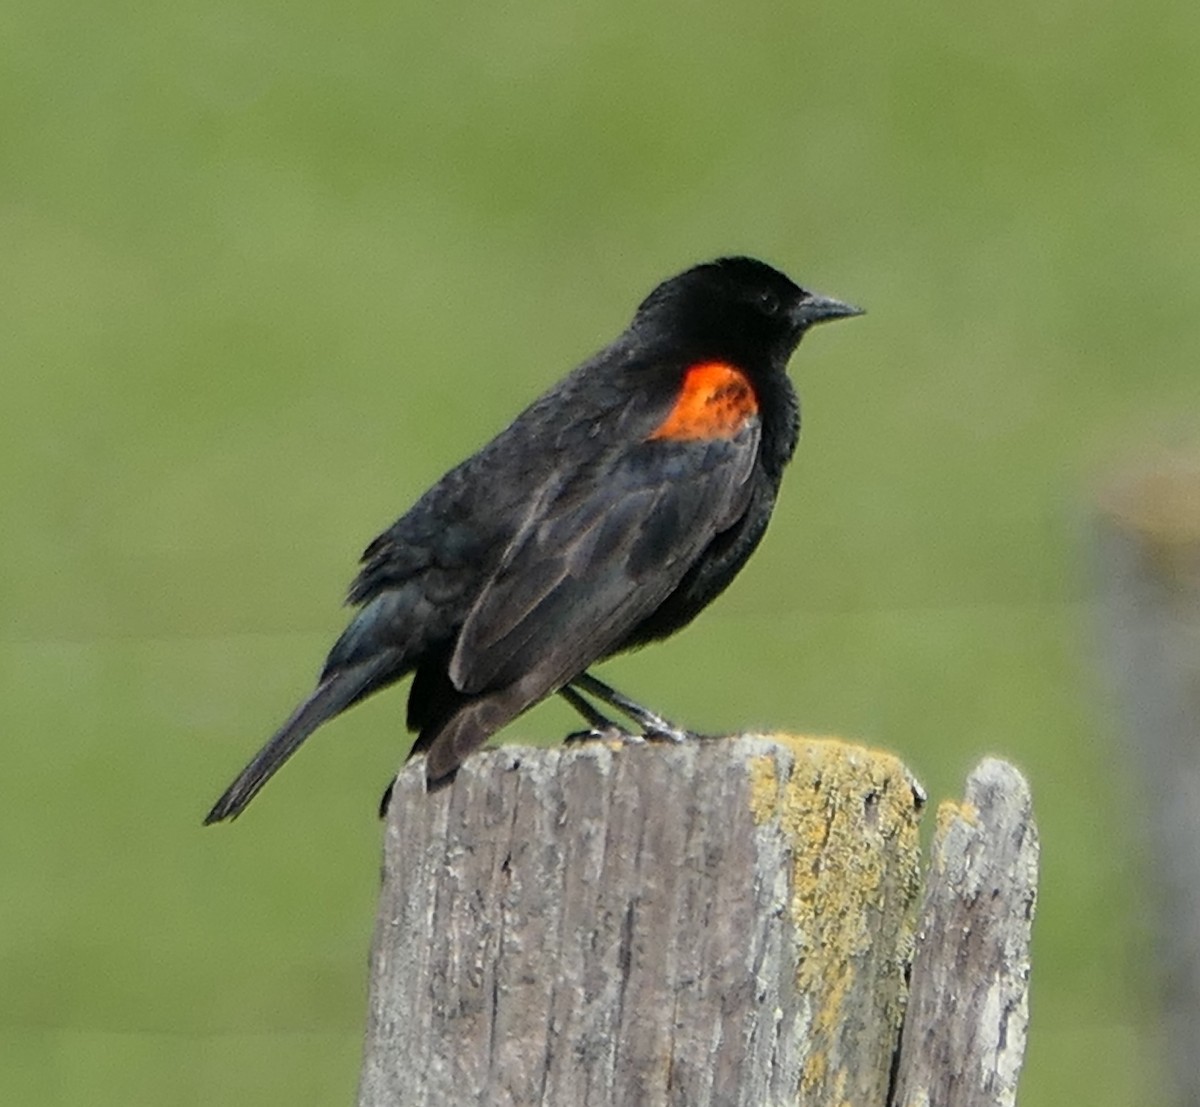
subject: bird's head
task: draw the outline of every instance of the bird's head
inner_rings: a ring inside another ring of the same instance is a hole
[[[749,257],[727,257],[696,266],[663,282],[640,304],[632,326],[654,340],[684,347],[683,356],[719,357],[754,366],[765,364],[782,369],[807,329],[817,323],[863,314],[863,309],[802,288],[768,264]]]

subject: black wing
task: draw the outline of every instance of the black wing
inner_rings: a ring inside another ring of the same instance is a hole
[[[448,674],[460,692],[473,696],[520,682],[529,704],[552,692],[612,650],[670,594],[715,536],[735,523],[746,509],[759,442],[759,424],[752,420],[735,437],[681,441],[650,440],[622,452],[610,467],[566,486],[527,520],[507,548],[497,571],[475,602],[457,641]]]

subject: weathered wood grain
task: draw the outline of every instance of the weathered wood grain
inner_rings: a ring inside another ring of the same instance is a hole
[[[401,773],[387,821],[383,889],[375,939],[360,1107],[440,1107],[453,1104],[596,1107],[884,1104],[900,1025],[918,885],[917,820],[923,797],[907,771],[892,756],[831,740],[745,737],[737,739],[614,749],[601,745],[541,750],[503,748],[470,758],[451,787],[428,796],[419,764]]]
[[[921,912],[892,1102],[895,1107],[1013,1107],[1027,1036],[1031,927],[1036,898],[1039,845],[1028,786],[1016,769],[1004,762],[988,758],[968,777],[965,802],[941,804]]]

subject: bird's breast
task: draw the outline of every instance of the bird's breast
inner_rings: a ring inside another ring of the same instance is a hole
[[[757,396],[746,374],[732,364],[716,361],[707,361],[695,364],[686,369],[673,405],[663,421],[650,433],[647,440],[696,440],[735,437],[748,422],[756,418],[759,410]]]

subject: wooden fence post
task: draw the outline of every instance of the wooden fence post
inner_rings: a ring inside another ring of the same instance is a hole
[[[1039,844],[1028,785],[1011,764],[988,758],[968,777],[965,802],[941,804],[921,913],[892,1103],[894,1107],[1013,1107],[1024,1054],[1028,1023],[1029,947],[1036,896]]]
[[[1145,826],[1154,858],[1152,891],[1157,905],[1157,946],[1171,1067],[1180,1104],[1200,1104],[1200,856],[1200,463],[1179,461],[1147,468],[1109,486],[1100,499],[1094,543],[1108,668],[1105,681],[1115,690],[1131,763],[1145,792]]]
[[[367,1036],[359,1107],[444,1107],[461,1104],[594,1107],[886,1104],[892,1087],[912,956],[920,880],[917,824],[924,794],[895,757],[832,740],[749,736],[736,739],[615,749],[599,744],[540,750],[506,747],[470,758],[451,787],[427,796],[419,764],[400,774],[387,822],[383,887],[372,957]],[[976,864],[987,869],[991,859],[975,845]]]

